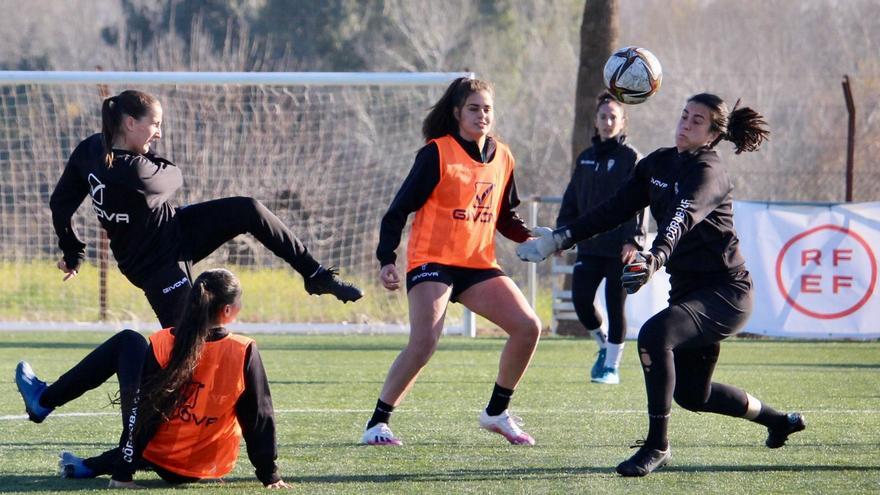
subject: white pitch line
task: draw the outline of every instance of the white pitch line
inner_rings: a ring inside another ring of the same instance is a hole
[[[573,414],[583,415],[588,414],[647,414],[646,410],[625,409],[621,410],[580,410],[576,409],[564,410],[540,410],[516,409],[516,413],[529,414],[548,414],[552,415]],[[275,414],[365,414],[373,412],[373,409],[276,409]],[[855,414],[880,415],[880,409],[854,409],[840,410],[826,409],[824,410],[799,410],[798,412],[806,414]],[[120,412],[80,412],[56,413],[50,414],[52,418],[119,416]],[[28,420],[28,415],[0,415],[0,421]],[[407,412],[420,412],[416,409],[408,409]]]

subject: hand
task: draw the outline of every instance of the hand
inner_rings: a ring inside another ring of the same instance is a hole
[[[548,228],[542,227],[537,227],[533,232],[542,234],[540,237],[533,238],[522,243],[516,249],[517,256],[523,261],[534,262],[539,262],[544,260],[550,255],[554,253],[570,247],[574,244],[571,237],[571,233],[569,229],[565,227],[552,231]]]
[[[62,281],[65,282],[70,279],[75,277],[78,273],[78,270],[68,268],[66,262],[62,259],[56,263],[57,268],[64,272],[65,274]]]
[[[144,489],[145,487],[137,484],[133,481],[119,481],[111,479],[109,483],[108,488],[115,489]]]
[[[625,264],[629,264],[634,262],[636,257],[636,253],[638,253],[638,247],[635,245],[630,243],[626,243],[622,246],[621,253],[621,261]]]
[[[380,269],[379,278],[385,288],[391,291],[398,290],[400,287],[400,278],[396,269],[396,265],[394,263],[385,265]]]
[[[660,266],[659,259],[650,252],[636,252],[634,261],[624,266],[623,273],[621,278],[622,284],[628,294],[632,294],[636,292],[650,279],[653,274]]]
[[[282,480],[278,480],[277,482],[267,485],[265,485],[265,488],[270,489],[286,489],[291,488],[293,487]]]

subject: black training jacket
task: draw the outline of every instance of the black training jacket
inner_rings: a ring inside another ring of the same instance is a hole
[[[375,254],[381,266],[395,263],[396,259],[395,251],[399,244],[409,214],[420,209],[428,199],[440,180],[439,152],[435,143],[429,143],[419,150],[411,169],[381,221],[379,243]],[[513,173],[510,178],[501,199],[502,203],[496,225],[496,230],[507,238],[517,242],[523,242],[529,238],[530,232],[525,223],[513,209],[520,204]],[[487,138],[482,151],[478,147],[476,142],[466,141],[456,133],[452,136],[472,158],[482,163],[489,163],[494,156],[496,148],[495,140],[491,137]]]
[[[692,153],[680,153],[674,148],[661,148],[647,156],[638,163],[632,177],[610,198],[569,224],[573,239],[577,241],[613,228],[648,205],[658,225],[658,234],[650,250],[665,260],[674,292],[677,285],[744,270],[745,261],[738,249],[738,240],[733,220],[732,184],[716,151],[702,148]]]
[[[84,256],[86,246],[79,238],[71,222],[71,218],[86,197],[90,195],[93,210],[108,236],[111,249],[122,273],[135,283],[143,281],[157,264],[176,261],[175,242],[168,242],[176,236],[176,225],[171,221],[176,211],[170,200],[183,183],[181,171],[173,163],[151,152],[139,154],[123,150],[114,150],[113,167],[108,167],[104,162],[104,150],[101,134],[95,134],[80,143],[73,152],[50,198],[53,223],[65,261],[70,268],[77,269]]]
[[[631,175],[640,156],[637,150],[625,143],[625,135],[603,141],[597,136],[593,136],[592,146],[582,151],[576,159],[571,179],[565,191],[556,223],[557,228],[566,225],[612,196],[615,192]],[[635,245],[641,250],[645,245],[645,219],[644,210],[639,210],[637,214],[611,230],[579,242],[577,246],[578,254],[607,257],[619,259],[623,244],[628,243]]]

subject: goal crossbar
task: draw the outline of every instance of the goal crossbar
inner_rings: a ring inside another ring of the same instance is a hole
[[[312,85],[329,86],[415,86],[440,85],[460,77],[475,78],[474,72],[426,72],[418,73],[396,72],[258,72],[145,72],[123,71],[0,71],[0,85],[35,84],[165,84],[188,85],[293,85],[308,86]]]

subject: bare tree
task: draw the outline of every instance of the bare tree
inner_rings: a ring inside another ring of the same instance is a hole
[[[572,155],[571,163],[573,168],[574,158],[589,145],[593,127],[593,115],[595,111],[595,98],[604,86],[603,77],[603,68],[605,62],[615,48],[618,36],[618,0],[585,0],[580,32],[580,59],[578,67],[573,130],[571,139]],[[557,333],[564,335],[587,335],[586,330],[579,321],[564,320],[559,322]],[[562,285],[570,290],[572,282],[570,275],[566,275]]]
[[[618,37],[618,0],[585,0],[580,35],[580,59],[577,77],[574,123],[572,138],[572,157],[576,157],[589,143],[591,135],[595,98],[604,86],[603,79],[603,68],[605,62],[615,48]]]

